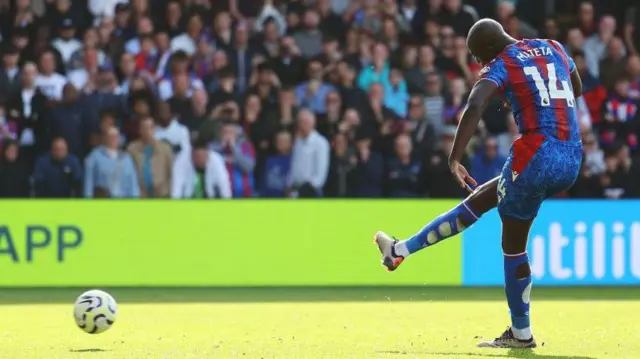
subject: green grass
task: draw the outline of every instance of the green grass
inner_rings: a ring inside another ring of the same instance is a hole
[[[171,358],[254,358],[301,359],[324,358],[338,359],[375,358],[493,358],[588,359],[593,358],[632,359],[639,358],[640,342],[636,336],[640,318],[640,288],[600,288],[550,289],[534,288],[532,314],[538,342],[544,345],[533,351],[476,349],[475,342],[498,335],[509,323],[501,289],[409,288],[325,288],[129,289],[115,288],[107,290],[119,301],[119,319],[110,331],[93,337],[76,328],[71,314],[73,301],[82,289],[0,289],[0,359],[104,358],[160,359]]]

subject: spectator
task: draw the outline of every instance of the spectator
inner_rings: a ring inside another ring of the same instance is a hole
[[[343,61],[338,64],[337,69],[339,75],[338,88],[341,100],[345,107],[357,107],[367,101],[367,93],[355,84],[357,74],[356,69],[353,65],[346,61]]]
[[[133,55],[137,55],[142,51],[144,51],[143,39],[147,39],[152,38],[154,31],[154,27],[153,23],[149,17],[143,16],[137,20],[137,36],[131,39],[126,42],[124,47],[125,51]],[[149,52],[145,55],[154,55],[154,52]]]
[[[136,198],[140,197],[140,188],[138,182],[135,166],[131,157],[128,153],[120,150],[121,141],[119,132],[117,128],[112,127],[107,130],[103,145],[95,148],[89,155],[85,161],[84,196],[88,198]]]
[[[158,84],[158,90],[159,98],[164,101],[169,99],[173,96],[174,78],[181,75],[188,77],[189,83],[187,96],[191,96],[193,90],[205,88],[202,81],[189,71],[189,56],[186,52],[178,51],[173,53],[170,62],[170,70]]]
[[[196,90],[191,98],[191,105],[182,118],[181,123],[189,130],[190,136],[192,139],[198,136],[198,128],[206,121],[209,114],[207,113],[208,101],[208,97],[206,91],[202,90]]]
[[[60,137],[64,139],[70,153],[79,158],[83,157],[87,148],[87,142],[89,138],[87,119],[85,113],[86,110],[78,100],[78,92],[72,84],[68,83],[64,86],[63,97],[60,102],[53,107],[46,115],[49,125],[49,129],[53,136]]]
[[[445,25],[453,27],[456,32],[459,36],[466,36],[469,30],[476,20],[473,15],[464,7],[461,0],[444,0],[443,3],[444,10],[440,20]]]
[[[365,68],[360,72],[357,82],[360,88],[366,91],[370,89],[371,85],[375,83],[380,83],[385,87],[389,87],[389,80],[390,66],[388,60],[388,50],[385,44],[381,43],[378,43],[373,46],[373,56],[372,65]]]
[[[2,59],[2,70],[0,73],[0,102],[4,104],[8,97],[20,87],[20,66],[19,68],[20,52],[13,44],[3,44]]]
[[[70,71],[83,68],[85,66],[85,51],[88,49],[92,49],[96,51],[97,55],[97,65],[101,65],[105,63],[106,59],[106,55],[102,49],[100,49],[100,40],[98,31],[94,28],[90,28],[85,30],[83,37],[82,47],[76,50],[71,56],[67,70]]]
[[[72,55],[78,50],[82,48],[82,42],[75,38],[76,32],[76,27],[72,18],[68,17],[61,20],[61,22],[58,26],[59,32],[59,37],[53,40],[51,44],[60,54],[63,62],[66,68],[70,68]]]
[[[604,190],[604,197],[608,199],[620,199],[625,197],[627,188],[631,179],[629,171],[631,166],[631,160],[629,157],[629,150],[624,146],[619,146],[618,148],[614,148],[607,153],[605,157],[606,170],[601,179],[601,183]]]
[[[231,184],[229,178],[222,156],[210,150],[204,144],[197,144],[193,146],[191,156],[186,155],[176,158],[173,170],[174,175],[172,183],[172,198],[176,199],[183,198],[203,199],[206,198],[232,198]]]
[[[395,152],[393,157],[387,163],[385,176],[386,184],[386,192],[389,197],[401,198],[408,197],[420,197],[422,190],[420,180],[421,165],[420,162],[412,158],[412,154],[413,150],[410,136],[406,135],[399,135],[395,140]]]
[[[323,36],[322,32],[320,31],[318,27],[320,19],[318,13],[313,9],[307,9],[304,14],[304,28],[293,36],[302,56],[306,58],[311,58],[320,54],[322,50]]]
[[[67,73],[67,78],[72,85],[78,90],[91,90],[91,87],[85,88],[90,82],[92,87],[95,83],[95,76],[98,71],[99,65],[98,52],[96,49],[87,47],[87,48],[82,49],[82,64]]]
[[[382,197],[383,193],[384,179],[384,159],[379,153],[373,152],[371,148],[372,142],[370,138],[367,138],[365,134],[359,133],[356,139],[356,145],[357,163],[352,176],[351,188],[349,192],[351,196],[363,198],[373,198]]]
[[[334,134],[338,131],[338,126],[342,116],[342,102],[338,92],[329,92],[326,97],[326,113],[317,117],[317,123],[316,128],[320,134],[327,138],[333,138]]]
[[[583,165],[585,170],[588,171],[589,175],[593,175],[597,176],[605,172],[606,168],[605,165],[604,152],[599,147],[598,142],[596,136],[592,132],[588,132],[583,139],[584,156]]]
[[[229,63],[236,71],[236,84],[239,91],[243,93],[248,86],[251,77],[252,67],[252,61],[258,50],[249,45],[249,25],[245,22],[241,22],[236,27],[233,48],[229,50]]]
[[[506,160],[506,159],[499,154],[497,141],[493,137],[488,137],[484,142],[483,146],[473,158],[471,166],[471,175],[478,183],[478,185],[485,183],[494,178],[500,174]]]
[[[275,137],[275,154],[267,157],[260,183],[259,190],[260,197],[267,198],[281,198],[286,196],[287,180],[289,173],[291,162],[291,134],[286,131],[279,131]]]
[[[2,157],[0,160],[0,198],[24,198],[29,197],[29,171],[27,165],[20,159],[19,143],[14,140],[5,140],[2,144]]]
[[[449,92],[443,114],[445,123],[448,125],[453,125],[457,126],[459,117],[466,103],[467,91],[466,82],[461,78],[456,78],[450,81]]]
[[[133,142],[128,146],[128,150],[136,166],[138,182],[140,186],[140,196],[143,198],[166,198],[171,196],[171,183],[174,160],[174,156],[171,147],[165,143],[155,139],[154,135],[155,129],[153,119],[147,118],[140,122],[140,139]]]
[[[442,80],[440,76],[433,73],[427,75],[426,87],[425,104],[427,118],[428,118],[435,131],[438,135],[443,131],[444,123],[444,119],[445,101],[442,90]]]
[[[624,142],[629,146],[634,149],[638,147],[638,138],[636,132],[637,123],[634,119],[638,111],[638,102],[628,97],[630,82],[628,76],[624,75],[616,81],[614,93],[605,101],[603,120],[595,126],[600,135],[600,141],[604,147],[610,147],[619,142]]]
[[[414,153],[414,158],[422,158],[432,151],[435,147],[436,140],[433,126],[430,123],[425,113],[424,102],[421,96],[417,95],[413,95],[411,98],[409,103],[408,122],[407,126],[412,140]]]
[[[640,55],[633,55],[628,58],[627,63],[627,71],[631,79],[631,83],[629,91],[628,96],[633,99],[640,100]]]
[[[398,117],[406,117],[407,113],[407,106],[409,99],[409,95],[406,82],[401,69],[397,68],[391,68],[389,76],[389,85],[385,87],[384,102],[385,107],[393,111]]]
[[[157,140],[164,141],[171,147],[176,158],[184,154],[189,154],[191,145],[189,131],[186,126],[179,123],[172,113],[169,104],[165,102],[160,102],[155,115],[155,121],[156,125],[155,130],[155,137]]]
[[[233,197],[238,198],[248,198],[253,196],[255,187],[254,182],[253,172],[255,165],[255,154],[252,144],[245,139],[243,128],[232,122],[227,122],[222,126],[220,140],[211,144],[211,149],[219,154],[223,157],[227,171],[230,177],[230,181],[232,188]]]
[[[581,32],[587,36],[591,36],[596,32],[595,15],[593,3],[589,0],[583,0],[580,4],[578,10],[578,25]]]
[[[600,63],[599,67],[600,71],[600,82],[604,85],[606,89],[612,89],[616,78],[620,77],[625,71],[627,60],[625,56],[625,51],[623,43],[621,39],[617,37],[613,37],[607,46],[605,58]]]
[[[459,186],[452,176],[448,166],[448,158],[452,148],[455,131],[455,127],[448,126],[443,129],[441,136],[439,148],[430,155],[424,159],[423,164],[422,180],[430,197],[435,198],[461,198],[467,195],[466,191]],[[465,168],[469,168],[466,155],[461,162]]]
[[[56,58],[53,51],[49,50],[42,53],[39,58],[39,64],[40,72],[36,78],[35,83],[36,85],[48,99],[58,101],[56,100],[61,100],[64,86],[67,82],[67,78],[56,72]]]
[[[357,164],[357,158],[353,149],[349,145],[348,137],[342,133],[337,133],[333,138],[329,169],[327,179],[324,188],[324,196],[331,198],[343,198],[349,196],[351,191],[352,174]]]
[[[37,69],[34,63],[28,63],[23,66],[21,76],[20,89],[12,93],[6,105],[7,120],[12,121],[17,124],[20,144],[23,149],[23,155],[25,160],[28,165],[32,165],[37,157],[47,150],[47,127],[45,121],[45,108],[47,100],[46,96],[36,87]]]
[[[410,92],[418,93],[424,91],[427,85],[427,76],[432,73],[439,74],[441,71],[436,67],[435,62],[436,57],[435,52],[432,46],[428,44],[425,44],[419,47],[418,63],[417,66],[409,70],[407,74],[407,81]]]
[[[625,44],[629,50],[630,54],[636,55],[640,55],[640,24],[640,6],[636,6],[632,7],[625,12],[625,21],[624,36]]]
[[[320,61],[313,59],[309,61],[308,68],[308,73],[309,81],[301,84],[296,89],[296,95],[298,103],[302,108],[306,108],[311,110],[317,114],[326,114],[326,97],[329,92],[335,91],[333,86],[324,82],[322,65]]]
[[[52,141],[51,152],[39,158],[36,163],[33,176],[35,188],[35,196],[41,198],[59,198],[80,197],[82,194],[82,184],[83,174],[80,160],[74,155],[69,153],[66,141],[62,137],[57,137]]]
[[[330,147],[328,141],[317,132],[315,128],[316,124],[314,113],[308,110],[301,110],[298,114],[296,138],[293,145],[290,174],[287,182],[288,188],[288,193],[295,197],[298,196],[303,198],[312,197],[320,197],[327,178],[329,167]]]
[[[182,51],[191,57],[196,51],[196,46],[203,33],[203,24],[200,14],[191,14],[188,19],[186,32],[173,38],[170,45],[171,49],[174,53],[177,51]]]
[[[585,41],[584,46],[585,58],[588,70],[596,78],[600,76],[599,63],[606,55],[606,49],[609,43],[613,39],[616,28],[616,22],[615,18],[609,15],[605,15],[600,21],[598,29],[598,33],[591,36]]]
[[[565,44],[565,48],[570,56],[575,56],[575,51],[580,51],[584,55],[583,48],[584,50],[585,39],[583,34],[579,28],[574,27],[567,30],[567,43]]]

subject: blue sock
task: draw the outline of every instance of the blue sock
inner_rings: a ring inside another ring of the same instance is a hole
[[[517,339],[530,339],[532,335],[531,333],[529,312],[530,306],[530,297],[532,282],[530,271],[528,276],[520,279],[516,274],[517,268],[522,265],[528,265],[529,260],[526,251],[525,253],[514,255],[504,254],[505,291],[511,316],[512,332]]]
[[[459,233],[472,224],[476,222],[479,217],[475,214],[465,200],[452,209],[436,218],[407,240],[399,242],[395,245],[396,254],[405,257],[427,247]]]

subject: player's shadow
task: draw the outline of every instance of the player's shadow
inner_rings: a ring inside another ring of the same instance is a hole
[[[86,349],[70,349],[69,351],[73,353],[92,353],[107,352],[110,350],[107,350],[99,348],[88,348]]]
[[[597,359],[593,357],[581,356],[572,356],[550,355],[539,354],[529,349],[511,349],[505,354],[499,354],[494,352],[480,353],[440,352],[406,351],[380,351],[377,353],[387,354],[408,355],[425,355],[458,357],[462,355],[464,356],[486,358],[503,358],[526,359]]]

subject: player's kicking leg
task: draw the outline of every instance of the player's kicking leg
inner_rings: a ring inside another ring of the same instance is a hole
[[[411,237],[403,241],[399,241],[380,231],[375,234],[374,240],[382,255],[382,264],[390,271],[395,270],[409,255],[459,233],[473,224],[485,213],[497,206],[497,191],[498,177],[494,179],[479,187],[468,197],[454,208],[436,218]]]

